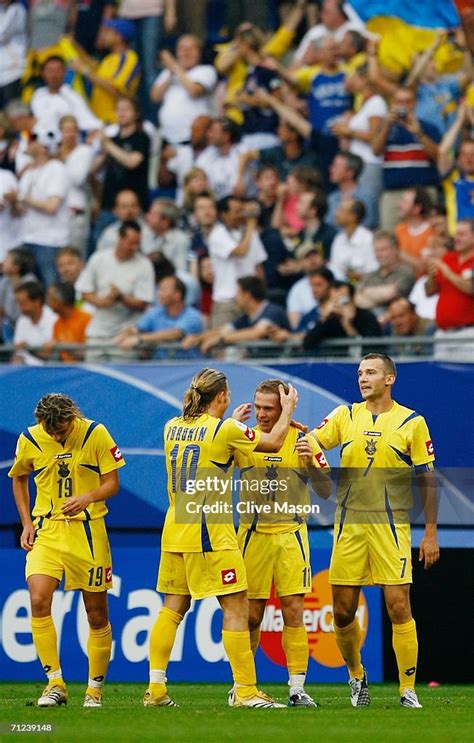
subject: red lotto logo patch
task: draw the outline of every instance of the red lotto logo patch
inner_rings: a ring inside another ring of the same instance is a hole
[[[229,585],[237,583],[236,569],[221,570],[221,579],[223,585]]]
[[[327,467],[328,465],[327,461],[322,451],[317,453],[315,453],[315,458],[321,468]]]
[[[118,446],[114,446],[114,447],[110,449],[110,453],[111,453],[115,461],[119,461],[123,459],[121,452]]]
[[[433,444],[431,440],[430,440],[426,442],[427,455],[432,456],[434,455],[434,448]]]
[[[245,433],[245,435],[251,442],[254,441],[255,437],[255,431],[252,429],[247,427]]]
[[[322,429],[328,421],[328,418],[325,418],[316,428],[316,430]]]
[[[105,582],[108,583],[112,582],[112,568],[113,567],[109,566],[105,568]]]

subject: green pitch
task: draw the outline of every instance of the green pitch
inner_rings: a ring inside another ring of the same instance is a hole
[[[420,710],[401,709],[398,704],[397,688],[394,684],[371,685],[372,705],[364,709],[353,709],[350,705],[347,685],[328,685],[308,686],[308,690],[321,705],[320,709],[234,710],[226,707],[226,694],[229,687],[224,685],[184,684],[171,685],[170,691],[180,708],[145,709],[140,705],[144,685],[111,683],[106,686],[105,700],[103,709],[85,709],[81,707],[84,690],[83,685],[69,684],[69,706],[50,710],[26,706],[28,701],[37,699],[43,687],[32,683],[17,684],[1,683],[0,688],[0,741],[31,740],[59,743],[80,740],[92,743],[99,741],[182,741],[193,743],[221,741],[267,741],[304,742],[308,740],[366,743],[415,743],[425,741],[432,743],[472,743],[474,736],[474,686],[446,686],[433,689],[420,685],[417,691],[424,708]],[[7,734],[7,723],[54,724],[54,733],[22,734]],[[285,686],[262,685],[262,688],[284,702]]]

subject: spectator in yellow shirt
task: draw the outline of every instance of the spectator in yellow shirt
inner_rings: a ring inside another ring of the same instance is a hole
[[[132,97],[137,92],[140,76],[139,60],[136,52],[129,48],[129,44],[133,40],[135,32],[135,26],[133,22],[123,18],[106,19],[102,25],[105,29],[102,37],[104,47],[111,51],[98,63],[79,48],[79,58],[71,63],[75,70],[87,78],[92,85],[92,93],[90,103],[90,107],[94,114],[107,124],[116,123],[116,104],[117,98],[123,96]]]

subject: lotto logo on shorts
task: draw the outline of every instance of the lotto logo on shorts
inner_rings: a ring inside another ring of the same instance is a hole
[[[105,568],[105,582],[108,583],[112,582],[112,568],[113,567],[109,566]]]
[[[427,455],[432,456],[434,455],[434,448],[433,444],[431,440],[430,440],[426,442]]]
[[[237,577],[235,569],[229,569],[227,570],[222,570],[221,575],[222,585],[229,585],[237,583]]]
[[[121,452],[118,446],[114,446],[114,447],[110,449],[110,451],[115,461],[119,461],[123,459]]]
[[[327,467],[328,465],[327,461],[322,451],[317,453],[315,453],[315,458],[321,468]]]

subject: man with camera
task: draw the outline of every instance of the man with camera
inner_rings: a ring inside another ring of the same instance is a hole
[[[426,187],[436,186],[438,182],[436,163],[441,133],[431,122],[416,119],[415,112],[416,97],[414,91],[407,87],[399,87],[394,93],[389,115],[382,123],[373,141],[373,150],[375,154],[384,156],[383,189],[380,205],[381,226],[384,230],[393,231],[400,217],[398,207],[402,191],[415,185]]]

